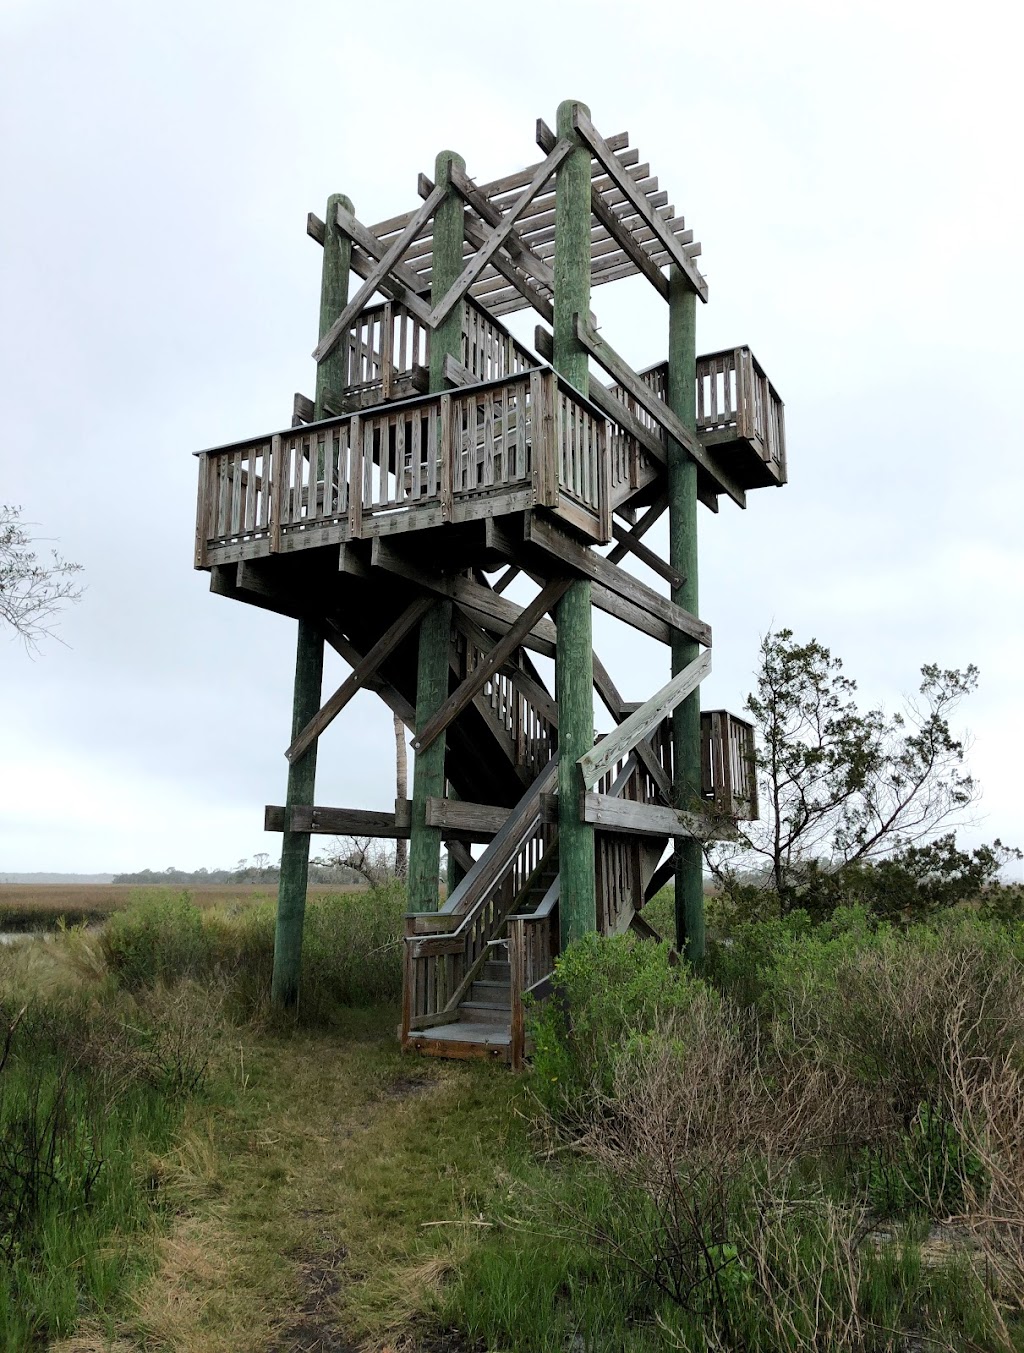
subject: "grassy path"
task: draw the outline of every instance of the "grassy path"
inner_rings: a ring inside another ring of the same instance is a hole
[[[457,1340],[426,1338],[424,1320],[437,1284],[473,1243],[477,1214],[494,1189],[500,1163],[526,1150],[518,1106],[522,1083],[499,1067],[410,1060],[396,1050],[394,1010],[355,1012],[344,1030],[277,1037],[241,1029],[232,1036],[233,1048],[222,1050],[217,1099],[193,1107],[178,1148],[153,1169],[176,1213],[159,1245],[156,1272],[137,1295],[136,1308],[116,1339],[89,1329],[56,1347],[62,1353],[146,1348],[206,1353],[335,1353],[362,1348],[459,1348]]]

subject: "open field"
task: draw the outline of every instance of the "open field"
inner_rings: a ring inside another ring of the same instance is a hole
[[[247,907],[257,903],[276,899],[277,882],[264,883],[201,885],[187,887],[147,888],[132,884],[86,885],[40,885],[0,884],[0,932],[8,932],[55,928],[61,918],[69,925],[100,921],[113,913],[124,909],[132,900],[140,897],[175,896],[187,891],[197,905],[204,909],[212,907]],[[359,885],[333,885],[309,886],[310,898],[361,890]]]

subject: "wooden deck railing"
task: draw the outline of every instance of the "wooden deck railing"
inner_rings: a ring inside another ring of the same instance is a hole
[[[552,371],[536,368],[501,379],[390,404],[201,453],[195,565],[203,567],[323,544],[511,512],[542,504],[600,541],[610,538],[610,504],[608,492],[608,424],[594,407]]]
[[[714,806],[715,811],[725,817],[755,821],[759,814],[755,752],[754,728],[752,724],[724,710],[702,711],[701,722],[702,799]]]
[[[338,344],[342,359],[341,377],[346,408],[359,408],[410,397],[425,389],[430,361],[430,331],[400,303],[387,301],[364,309]],[[467,301],[462,337],[461,363],[475,381],[485,382],[519,374],[537,365],[537,359],[476,301]]]
[[[740,347],[699,357],[697,365],[697,434],[706,445],[713,446],[718,442],[742,438],[751,444],[765,463],[772,466],[780,483],[786,480],[786,463],[784,407],[773,385],[749,348]]]

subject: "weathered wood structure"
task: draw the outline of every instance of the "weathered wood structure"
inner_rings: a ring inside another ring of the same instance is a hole
[[[537,123],[541,162],[490,183],[474,183],[457,154],[439,154],[433,179],[420,175],[418,208],[367,228],[341,195],[307,229],[324,254],[315,398],[295,397],[292,426],[200,453],[195,562],[218,594],[295,617],[299,623],[287,803],[266,809],[266,829],[284,833],[273,995],[286,1006],[297,999],[310,834],[325,833],[411,839],[402,1037],[407,1048],[445,1056],[523,1057],[523,995],[544,987],[560,946],[587,930],[647,932],[643,903],[675,873],[677,944],[696,960],[703,950],[701,839],[757,811],[750,726],[721,710],[700,715],[699,684],[710,669],[711,628],[697,617],[697,503],[716,513],[723,496],[742,508],[750,490],[787,481],[783,403],[746,346],[698,357],[694,344],[696,301],[708,299],[692,234],[626,136],[601,137],[582,103],[561,104],[555,130]],[[359,688],[372,689],[414,733],[414,795],[387,813],[317,806],[314,795],[317,742]],[[635,372],[598,330],[590,306],[592,288],[640,272],[669,304],[668,360]],[[642,704],[625,701],[591,647],[593,606],[668,647],[671,679]],[[326,700],[321,689],[324,643],[334,646],[353,671]],[[529,306],[540,318],[532,350],[507,332],[500,317]],[[670,522],[667,560],[643,539],[666,510]],[[615,731],[594,741],[594,691],[609,712]],[[442,841],[454,866],[443,906],[438,891]],[[543,680],[535,655],[555,659],[554,689]],[[643,581],[626,563],[643,565],[659,586]]]

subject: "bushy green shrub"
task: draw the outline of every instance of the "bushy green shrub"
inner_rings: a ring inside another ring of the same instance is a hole
[[[132,899],[126,909],[111,916],[102,933],[102,946],[108,965],[121,985],[129,989],[152,986],[159,980],[172,980],[183,976],[197,977],[210,971],[211,947],[200,910],[195,906],[189,893],[184,892],[177,896],[143,893]]]
[[[688,1008],[698,990],[708,995],[707,989],[684,965],[671,966],[669,943],[653,944],[628,935],[604,938],[592,933],[571,944],[557,959],[554,982],[555,994],[531,1016],[530,1024],[533,1040],[533,1080],[539,1098],[551,1111],[562,1113],[579,1109],[595,1095],[606,1095],[612,1092],[617,1057],[630,1041],[642,1038]]]
[[[933,1105],[922,1103],[906,1132],[884,1147],[867,1150],[858,1163],[858,1172],[863,1176],[866,1198],[874,1213],[883,1218],[904,1218],[919,1213],[941,1216],[959,1212],[969,1201],[983,1196],[986,1189],[986,1171],[979,1156],[970,1143],[964,1141],[952,1123]]]

